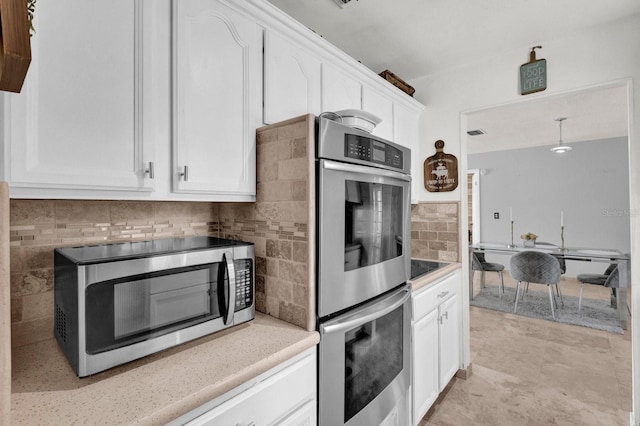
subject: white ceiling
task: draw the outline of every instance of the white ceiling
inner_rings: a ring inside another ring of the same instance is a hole
[[[640,0],[352,0],[341,9],[334,0],[268,0],[275,5],[377,73],[389,69],[405,81],[473,62],[489,55],[498,55],[502,51],[540,44],[544,41],[567,36],[574,32],[609,23],[640,13]],[[469,152],[508,149],[524,146],[554,144],[558,139],[558,123],[552,119],[562,116],[569,118],[563,123],[563,141],[568,142],[601,139],[627,135],[626,90],[619,88],[543,98],[476,113],[469,116],[469,129],[479,127],[487,131],[487,135],[469,139]],[[527,60],[526,51],[523,55],[523,63]]]
[[[559,123],[553,119],[566,117],[562,125],[562,142],[568,146],[580,142],[628,136],[627,91],[626,85],[602,88],[524,101],[473,113],[467,115],[467,129],[483,129],[487,134],[467,137],[467,150],[468,154],[536,146],[557,145],[559,140]]]

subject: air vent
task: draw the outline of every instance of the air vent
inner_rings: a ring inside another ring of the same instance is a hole
[[[63,310],[56,303],[55,310],[55,329],[57,334],[61,339],[62,341],[66,343],[66,316]]]
[[[475,130],[471,130],[467,131],[467,134],[471,136],[476,136],[480,135],[485,134],[487,133],[483,130],[481,129],[473,129]]]
[[[350,3],[353,0],[334,0],[335,3],[341,8],[342,8],[346,5]],[[357,1],[359,0],[355,0]]]

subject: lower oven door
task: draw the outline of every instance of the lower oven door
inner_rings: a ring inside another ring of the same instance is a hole
[[[341,316],[320,325],[321,336],[319,362],[319,422],[320,426],[350,425],[400,425],[409,424],[410,350],[410,325],[411,317],[410,286],[403,286],[397,290],[373,300]]]

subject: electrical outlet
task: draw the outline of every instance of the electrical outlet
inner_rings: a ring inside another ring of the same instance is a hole
[[[494,212],[493,217],[494,215],[494,219],[499,219],[499,212]]]

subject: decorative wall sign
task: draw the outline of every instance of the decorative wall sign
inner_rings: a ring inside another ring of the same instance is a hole
[[[536,59],[535,48],[542,48],[542,46],[536,46],[531,49],[530,56],[530,61],[527,63],[520,66],[520,89],[521,95],[525,95],[542,91],[546,89],[547,82],[546,59]]]
[[[441,139],[435,142],[436,153],[425,160],[424,165],[424,184],[426,189],[430,192],[447,192],[452,191],[458,187],[458,160],[454,155],[444,153],[443,149],[445,144]]]
[[[30,23],[28,17],[27,1],[21,0],[0,0],[0,91],[8,91],[18,93],[21,91],[31,60],[30,34],[29,33]]]

